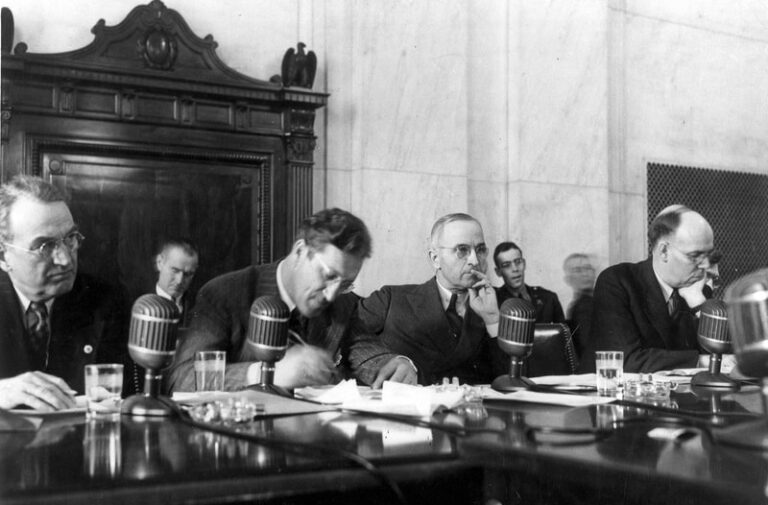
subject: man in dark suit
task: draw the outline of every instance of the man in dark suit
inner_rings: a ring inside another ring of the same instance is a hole
[[[480,223],[468,214],[445,215],[434,224],[430,237],[429,257],[436,276],[420,285],[385,286],[358,304],[358,318],[353,326],[355,335],[381,341],[392,351],[410,358],[418,369],[418,382],[425,385],[439,382],[445,377],[457,377],[463,383],[487,383],[504,370],[494,366],[493,353],[502,354],[496,343],[499,315],[495,294],[486,275],[488,250]],[[366,358],[353,348],[349,358],[354,369],[366,365]],[[380,386],[381,380],[374,380],[374,387]],[[499,363],[505,364],[506,358],[499,357]]]
[[[181,238],[168,238],[163,241],[155,258],[155,266],[158,273],[157,282],[155,288],[155,293],[162,297],[173,301],[179,309],[181,316],[180,326],[186,328],[189,324],[192,306],[194,301],[192,295],[188,293],[188,289],[193,280],[198,267],[199,255],[196,247],[189,239]]]
[[[334,208],[321,211],[305,220],[288,256],[277,263],[250,267],[222,275],[206,283],[198,294],[190,327],[180,341],[167,376],[167,389],[174,391],[194,390],[193,360],[196,352],[202,350],[227,350],[225,390],[237,390],[260,381],[260,366],[245,343],[251,304],[258,297],[266,295],[279,296],[292,310],[302,342],[290,346],[284,358],[275,364],[274,384],[287,389],[310,385],[330,384],[339,378],[340,367],[346,367],[346,351],[349,346],[348,324],[357,298],[352,292],[354,281],[371,250],[371,239],[365,224],[349,212]],[[392,353],[376,342],[364,342],[355,347],[370,359],[365,371],[367,376],[399,377],[406,381],[410,374],[415,377],[407,360]]]
[[[49,411],[73,407],[75,393],[84,393],[84,365],[97,362],[120,363],[126,365],[124,372],[124,394],[132,393],[133,365],[128,356],[124,312],[110,290],[90,277],[78,273],[77,252],[83,240],[61,193],[42,179],[26,176],[18,176],[0,188],[0,318],[0,408],[23,406]]]
[[[525,283],[525,276],[526,262],[519,246],[512,242],[501,242],[494,251],[495,272],[504,280],[504,284],[496,289],[496,294],[499,305],[509,298],[521,298],[531,302],[535,309],[536,323],[559,323],[566,322],[562,307],[556,294],[553,292],[538,286],[530,286]]]
[[[707,366],[708,355],[702,354],[697,342],[698,312],[700,306],[712,293],[705,285],[707,278],[706,273],[718,256],[714,251],[712,227],[700,214],[682,205],[673,205],[661,211],[651,223],[648,234],[651,256],[640,263],[622,263],[609,267],[598,276],[594,292],[594,305],[591,334],[581,366],[586,373],[595,369],[594,350],[619,350],[624,352],[624,371],[629,372],[648,372],[683,367]],[[732,356],[723,362],[733,362]]]

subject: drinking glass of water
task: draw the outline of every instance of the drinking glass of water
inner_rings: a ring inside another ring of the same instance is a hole
[[[598,395],[603,396],[616,396],[618,389],[623,383],[623,360],[624,356],[622,351],[596,351],[596,383]]]
[[[224,387],[226,364],[226,351],[198,351],[195,356],[194,366],[195,376],[196,391],[201,392],[223,391]]]
[[[123,364],[91,364],[85,366],[85,392],[87,400],[87,412],[89,417],[114,417],[119,418],[121,412],[123,376]]]

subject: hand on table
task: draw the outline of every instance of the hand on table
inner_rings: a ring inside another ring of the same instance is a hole
[[[381,367],[374,381],[371,386],[374,389],[379,389],[385,380],[412,385],[416,385],[418,381],[417,371],[412,362],[403,356],[397,356],[389,361]]]
[[[21,406],[27,406],[33,409],[45,412],[51,412],[75,407],[75,393],[62,378],[38,371],[24,373],[7,379],[0,379],[0,408],[9,409]]]

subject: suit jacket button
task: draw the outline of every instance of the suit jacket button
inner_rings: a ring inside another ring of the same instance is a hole
[[[90,345],[85,345],[83,349],[84,353],[87,354],[91,354],[93,351],[93,347]]]

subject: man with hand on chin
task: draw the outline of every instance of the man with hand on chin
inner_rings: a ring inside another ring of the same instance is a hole
[[[489,383],[495,376],[505,372],[506,359],[494,340],[498,331],[499,311],[495,292],[486,275],[488,250],[480,223],[470,215],[455,212],[442,217],[434,223],[430,236],[428,255],[436,276],[422,284],[391,286],[385,286],[359,302],[357,317],[352,329],[356,342],[371,340],[379,341],[394,353],[410,358],[418,372],[418,383],[427,385],[441,382],[444,377],[457,377],[463,383]],[[353,347],[349,358],[354,370],[367,365],[367,358]],[[386,377],[367,377],[374,388],[379,386]]]
[[[346,352],[350,346],[348,324],[358,298],[352,292],[353,284],[365,260],[371,253],[371,239],[366,226],[359,218],[343,210],[335,208],[323,210],[304,220],[289,255],[277,263],[247,267],[212,279],[198,292],[189,329],[179,341],[173,363],[168,371],[166,387],[172,391],[193,391],[195,387],[193,367],[195,352],[203,350],[223,350],[227,352],[225,390],[238,390],[260,381],[260,366],[246,342],[251,303],[257,298],[264,295],[279,296],[292,311],[291,324],[300,341],[289,347],[283,359],[275,363],[274,384],[285,389],[335,383],[347,373]],[[377,377],[380,368],[386,366],[382,373],[405,382],[415,381],[415,374],[407,360],[389,353],[377,342],[356,344],[357,351],[371,360],[360,372]]]
[[[77,227],[62,194],[54,187],[42,179],[29,176],[17,176],[0,188],[0,324],[0,409],[27,407],[42,411],[54,411],[75,407],[74,394],[84,394],[84,365],[92,363],[117,363],[125,365],[123,394],[128,395],[133,392],[135,366],[127,355],[127,317],[113,291],[89,276],[78,273],[78,251],[84,240]]]
[[[708,277],[707,273],[719,259],[719,254],[714,249],[713,229],[702,215],[682,205],[673,205],[662,210],[651,223],[648,234],[652,255],[640,263],[621,263],[608,268],[598,276],[595,288],[591,334],[580,365],[583,372],[595,371],[594,350],[620,350],[624,352],[624,372],[651,372],[668,369],[708,366],[709,356],[700,349],[697,341],[698,315],[700,307],[712,293],[706,284]],[[723,357],[724,368],[735,363],[734,356]]]

